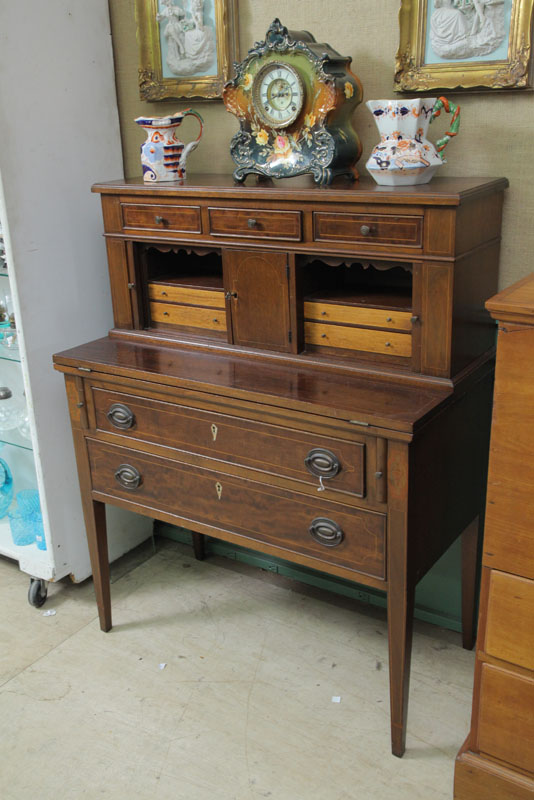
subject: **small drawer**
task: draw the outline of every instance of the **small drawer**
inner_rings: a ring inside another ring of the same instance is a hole
[[[413,248],[422,248],[422,240],[423,218],[418,216],[400,216],[314,212],[314,240],[319,241],[333,241],[366,243],[371,247],[378,245],[386,245],[405,246]]]
[[[301,211],[275,211],[255,209],[208,208],[209,218],[210,234],[217,236],[284,240],[301,241]]]
[[[305,322],[305,340],[307,344],[362,351],[402,357],[410,357],[412,350],[412,335],[408,334],[331,324],[324,324],[313,322]]]
[[[534,581],[491,569],[486,633],[484,649],[490,655],[527,669],[534,670]],[[513,626],[509,623],[513,619]]]
[[[156,283],[148,283],[149,300],[202,306],[205,307],[225,309],[225,300],[223,290],[217,291],[178,286],[172,284]]]
[[[534,680],[485,663],[481,669],[480,701],[477,731],[477,746],[480,751],[503,761],[530,772],[534,772]]]
[[[154,205],[133,204],[121,203],[123,225],[123,229],[131,229],[157,231],[164,233],[174,232],[179,233],[201,233],[201,222],[200,207],[194,206]]]
[[[225,310],[205,308],[168,303],[150,302],[150,313],[152,322],[194,327],[212,330],[226,330],[226,315]]]
[[[94,387],[92,393],[97,430],[117,434],[174,448],[307,483],[318,490],[321,478],[327,495],[340,491],[361,498],[365,497],[365,462],[366,446],[364,442],[348,441],[310,433],[295,431],[269,424],[152,399]]]
[[[88,440],[93,490],[108,502],[113,497],[129,503],[138,510],[144,507],[149,514],[155,509],[178,518],[184,524],[196,522],[212,526],[224,535],[225,531],[242,537],[242,544],[250,546],[255,542],[277,548],[281,556],[291,557],[298,553],[315,560],[318,568],[324,562],[381,580],[385,580],[386,518],[384,514],[348,507],[341,504],[270,486],[254,481],[139,452],[131,449]]]
[[[309,301],[304,303],[304,314],[306,319],[328,322],[334,322],[344,324],[386,328],[392,330],[411,332],[412,327],[411,312],[407,312],[370,308],[365,308],[354,306]]]

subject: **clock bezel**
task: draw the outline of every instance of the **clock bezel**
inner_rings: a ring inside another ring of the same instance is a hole
[[[254,77],[252,89],[252,101],[254,109],[256,113],[263,123],[274,129],[285,129],[295,122],[299,116],[303,108],[305,99],[305,91],[304,84],[297,69],[286,62],[280,61],[269,61],[260,68]],[[291,73],[296,80],[299,87],[300,95],[300,99],[296,111],[292,113],[286,120],[280,121],[276,120],[267,113],[265,111],[259,94],[265,74],[275,69],[284,69]]]

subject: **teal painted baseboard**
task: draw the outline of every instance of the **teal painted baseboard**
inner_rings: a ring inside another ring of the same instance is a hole
[[[461,543],[458,539],[419,583],[416,590],[415,611],[415,618],[455,631],[461,632]],[[380,607],[386,607],[386,597],[385,593],[321,572],[301,566],[295,565],[287,561],[206,536],[206,552],[250,564],[301,582],[328,590],[341,595]],[[191,531],[164,523],[156,523],[155,532],[160,535],[186,544],[191,545]]]

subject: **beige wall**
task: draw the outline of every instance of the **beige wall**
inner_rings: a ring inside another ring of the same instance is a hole
[[[507,176],[511,185],[506,194],[500,285],[504,287],[534,270],[531,254],[534,249],[534,93],[487,93],[480,94],[449,94],[450,99],[462,105],[461,135],[447,147],[448,164],[440,169],[440,174],[454,176]],[[262,39],[273,18],[278,15],[289,29],[307,29],[320,41],[326,41],[343,54],[353,56],[352,68],[362,81],[365,99],[392,97],[394,61],[398,37],[398,0],[337,0],[336,4],[321,0],[287,0],[280,4],[250,0],[238,0],[239,36],[242,56],[256,40]],[[191,105],[199,110],[205,121],[204,139],[188,161],[188,172],[232,172],[233,163],[229,155],[229,141],[238,127],[237,119],[226,112],[222,102],[196,103],[163,102],[149,103],[140,100],[137,79],[138,55],[134,7],[134,0],[109,0],[110,5],[125,171],[129,178],[140,174],[139,146],[144,139],[143,131],[132,121],[143,113],[157,116]],[[362,105],[355,111],[354,122],[364,148],[359,170],[365,175],[364,164],[377,137],[375,125],[366,107]],[[195,136],[198,124],[190,117],[183,124],[184,141]],[[435,123],[434,140],[446,129],[443,117]],[[98,179],[116,176],[94,176]]]

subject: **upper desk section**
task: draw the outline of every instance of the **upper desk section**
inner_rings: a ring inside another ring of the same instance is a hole
[[[328,186],[317,187],[309,175],[275,182],[248,178],[245,184],[237,185],[229,175],[205,175],[193,176],[182,184],[170,183],[145,184],[139,178],[94,184],[93,191],[102,193],[107,233],[128,235],[145,231],[162,239],[186,238],[191,241],[207,241],[219,244],[225,241],[246,240],[251,246],[284,247],[293,252],[305,246],[309,252],[349,252],[357,246],[360,253],[381,253],[394,252],[397,258],[417,254],[438,258],[448,258],[464,253],[486,241],[500,236],[501,195],[508,184],[507,179],[437,178],[427,185],[394,188],[379,186],[369,178],[352,183],[342,178]],[[146,198],[156,198],[165,207],[159,215],[142,207]],[[116,197],[124,198],[118,207]]]
[[[376,371],[403,379],[452,379],[490,351],[494,343],[494,326],[483,304],[497,289],[501,221],[505,179],[437,178],[427,185],[396,188],[382,187],[367,179],[352,183],[343,179],[321,188],[309,176],[274,182],[249,178],[246,184],[235,184],[229,175],[200,175],[182,183],[146,184],[135,179],[96,184],[92,190],[101,194],[108,251],[116,335],[146,341],[224,351],[267,359],[297,359],[332,369]]]

